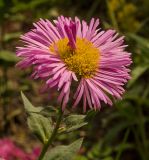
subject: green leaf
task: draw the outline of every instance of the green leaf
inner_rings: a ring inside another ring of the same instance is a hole
[[[30,114],[27,120],[28,124],[29,127],[32,132],[39,138],[41,142],[46,143],[48,140],[52,132],[51,119],[49,118],[47,118],[39,114],[31,113],[33,114]]]
[[[87,154],[87,157],[90,159],[94,159],[100,156],[102,152],[101,148],[102,148],[101,142],[98,144],[93,145],[93,146],[89,151]]]
[[[82,127],[82,126],[87,125],[87,121],[86,123],[85,120],[86,116],[84,115],[71,115],[67,117],[64,119],[64,124],[66,128],[66,132],[70,132]]]
[[[8,42],[10,40],[14,39],[19,38],[19,37],[21,34],[21,32],[14,32],[12,33],[6,33],[4,36],[3,41]]]
[[[4,4],[3,0],[0,0],[0,7],[3,7],[4,5]]]
[[[137,66],[132,72],[132,79],[129,81],[128,86],[129,87],[131,87],[142,74],[149,68],[149,65],[145,65],[143,66]]]
[[[1,50],[0,53],[0,60],[8,62],[13,62],[14,63],[18,61],[18,59],[14,53],[10,51],[6,50]]]
[[[84,118],[88,121],[91,121],[96,115],[98,112],[98,111],[93,110],[89,110],[87,113],[86,118]]]
[[[47,106],[43,108],[40,112],[40,114],[41,114],[46,117],[56,117],[56,116],[58,113],[58,109],[52,106]]]
[[[82,144],[83,140],[83,138],[82,138],[78,140],[77,140],[71,144],[66,146],[64,145],[58,146],[50,150],[45,156],[43,160],[73,160],[75,157],[76,152],[79,150]]]
[[[118,152],[119,150],[123,150],[122,151],[135,148],[135,145],[130,143],[125,142],[127,143],[121,143],[117,145],[114,149],[114,150]]]
[[[27,110],[28,115],[29,115],[27,120],[28,124],[29,127],[32,132],[44,143],[46,143],[50,136],[52,131],[51,119],[49,116],[48,118],[43,116],[43,115],[40,114],[40,111],[43,110],[43,107],[34,107],[31,103],[26,97],[23,93],[22,91],[21,94],[25,108],[26,112]]]
[[[129,33],[128,36],[133,39],[140,45],[143,47],[146,47],[144,48],[149,49],[149,41],[146,39],[142,37],[135,34]]]
[[[24,104],[25,109],[27,113],[38,113],[43,110],[43,107],[34,107],[24,94],[25,93],[21,92],[21,96]]]
[[[137,122],[132,121],[134,122],[125,121],[125,122],[118,123],[118,125],[116,125],[109,129],[109,133],[108,131],[107,133],[104,137],[104,142],[107,143],[113,142],[119,133],[123,130],[127,128],[128,128],[136,123]]]

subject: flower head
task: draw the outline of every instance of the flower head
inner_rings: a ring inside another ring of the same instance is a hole
[[[74,20],[61,16],[52,23],[48,20],[41,19],[38,23],[34,23],[34,29],[33,29],[21,37],[21,39],[24,43],[24,47],[18,47],[17,51],[17,55],[23,58],[21,62],[18,63],[18,67],[25,68],[34,65],[34,71],[31,77],[37,78],[44,79],[46,83],[45,85],[47,90],[54,87],[60,92],[58,99],[59,103],[61,103],[64,110],[69,100],[69,97],[71,85],[75,80],[77,82],[78,86],[74,94],[74,102],[73,107],[76,107],[81,100],[83,100],[83,110],[86,111],[87,106],[96,110],[101,108],[101,100],[107,104],[112,105],[112,101],[110,100],[109,95],[119,99],[124,91],[123,86],[127,81],[130,78],[129,73],[129,69],[127,68],[131,63],[130,53],[126,52],[125,49],[126,45],[124,45],[124,37],[119,37],[115,30],[111,30],[103,31],[97,28],[99,24],[99,19],[92,18],[89,24],[84,21],[79,20],[76,16]]]

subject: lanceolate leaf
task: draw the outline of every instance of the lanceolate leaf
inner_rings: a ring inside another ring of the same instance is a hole
[[[34,113],[39,112],[44,108],[42,107],[34,107],[24,94],[25,93],[21,92],[21,96],[24,104],[25,109],[27,113]]]
[[[52,130],[51,119],[50,117],[45,117],[41,114],[40,113],[41,110],[43,110],[43,107],[34,107],[31,103],[26,97],[23,93],[22,91],[21,94],[25,108],[25,109],[28,114],[28,120],[27,118],[28,125],[32,132],[44,143],[46,143],[46,142],[49,138],[51,134]]]
[[[52,106],[47,106],[43,108],[40,112],[40,114],[41,114],[45,117],[56,117],[56,116],[58,113],[58,109]]]
[[[75,130],[87,124],[87,122],[85,122],[85,120],[86,116],[84,115],[71,115],[67,117],[64,119],[64,124],[66,128],[66,132],[70,132]]]
[[[28,125],[30,129],[40,140],[41,141],[44,143],[46,143],[50,136],[52,131],[51,120],[50,118],[47,118],[39,114],[31,113],[33,114],[30,114],[27,120],[28,124]]]
[[[46,155],[43,160],[73,160],[76,153],[80,148],[83,141],[83,138],[82,138],[78,140],[77,140],[71,144],[66,146],[63,145],[55,147],[55,148],[50,150]]]

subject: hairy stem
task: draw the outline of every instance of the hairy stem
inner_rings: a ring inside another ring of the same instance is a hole
[[[46,152],[47,152],[48,148],[52,143],[55,138],[60,125],[63,115],[63,113],[61,109],[60,108],[59,114],[57,119],[56,124],[51,136],[50,137],[46,144],[44,144],[43,148],[38,160],[42,160],[43,159]]]

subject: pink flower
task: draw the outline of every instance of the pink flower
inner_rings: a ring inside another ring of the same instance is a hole
[[[15,159],[22,160],[36,160],[40,153],[40,149],[38,148],[37,148],[32,151],[34,152],[29,154],[25,152],[20,148],[18,147],[9,139],[5,139],[7,138],[0,140],[0,160],[2,159],[7,160],[11,160]]]
[[[128,68],[131,63],[130,53],[128,53],[125,49],[127,45],[124,45],[124,37],[118,37],[118,33],[114,30],[110,30],[104,31],[99,28],[97,29],[99,23],[99,19],[92,18],[88,25],[84,20],[80,21],[76,16],[74,20],[61,16],[52,23],[48,20],[41,19],[38,23],[34,23],[34,29],[33,29],[21,37],[22,42],[23,40],[24,46],[22,47],[17,47],[17,56],[24,58],[17,65],[23,69],[27,67],[34,66],[34,71],[32,75],[35,79],[39,78],[45,80],[46,83],[44,89],[47,90],[51,88],[56,88],[59,92],[58,102],[62,105],[62,109],[66,109],[65,108],[69,100],[71,84],[73,83],[78,85],[78,86],[74,94],[74,102],[73,107],[76,107],[82,98],[83,101],[83,110],[86,111],[87,106],[96,110],[101,108],[101,101],[107,104],[112,105],[112,101],[110,100],[109,95],[118,99],[120,99],[122,94],[124,93],[123,85],[130,79],[129,72],[130,70]]]

